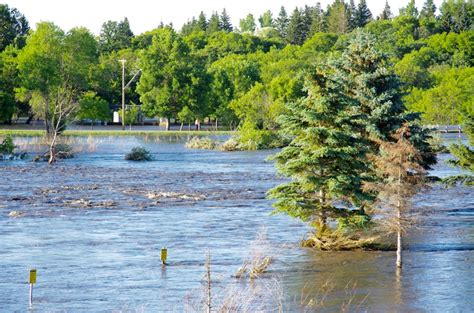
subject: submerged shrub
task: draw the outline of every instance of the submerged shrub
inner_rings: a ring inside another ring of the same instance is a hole
[[[221,151],[237,151],[241,150],[239,145],[238,141],[233,138],[230,138],[221,145],[220,148]]]
[[[0,144],[0,154],[13,154],[13,153],[15,149],[15,145],[14,145],[12,137],[9,135],[7,135]]]
[[[69,145],[64,143],[60,143],[60,144],[55,145],[54,152],[55,150],[55,159],[69,159],[74,158],[74,153],[72,147]],[[37,156],[33,158],[33,162],[46,161],[50,160],[50,153],[49,151],[41,155],[37,155]]]
[[[135,147],[125,156],[125,160],[136,161],[151,161],[153,158],[150,152],[146,148],[142,147]]]
[[[258,150],[279,148],[284,147],[287,143],[276,131],[266,130],[261,130],[253,128],[242,128],[239,133],[237,140],[241,151],[242,150]]]
[[[219,143],[209,138],[203,137],[205,138],[197,137],[193,137],[185,144],[186,148],[195,149],[201,149],[214,150],[219,148]]]

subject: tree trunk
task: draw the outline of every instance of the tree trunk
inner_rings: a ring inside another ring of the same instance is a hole
[[[169,131],[170,129],[170,119],[168,118],[166,118],[166,131]]]
[[[51,165],[52,164],[55,162],[55,145],[57,137],[57,133],[55,130],[50,144],[49,153],[50,153],[48,163],[49,164]]]
[[[215,125],[216,131],[218,131],[218,118],[216,118]]]
[[[191,122],[188,122],[188,131],[191,131]]]
[[[403,267],[402,266],[402,239],[401,218],[401,214],[400,203],[399,203],[397,215],[397,224],[398,228],[397,233],[397,249],[396,256],[397,254],[396,266],[399,268]]]
[[[26,122],[27,126],[28,125],[30,124],[32,119],[34,118],[34,114],[30,114]]]
[[[181,121],[180,130],[181,132],[183,129],[183,127],[184,123],[182,122]]]
[[[324,211],[323,210],[325,202],[325,195],[323,190],[320,190],[319,193],[320,201],[321,211],[319,215],[319,223],[318,236],[319,238],[323,237],[327,229],[327,218]]]
[[[129,125],[129,129],[131,132],[132,128],[132,124]]]

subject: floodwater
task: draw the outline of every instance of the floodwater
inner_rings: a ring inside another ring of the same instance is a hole
[[[271,163],[265,159],[275,151],[241,152],[228,153],[213,151],[187,150],[181,138],[96,137],[72,139],[81,150],[74,159],[62,161],[53,166],[29,161],[0,162],[0,312],[162,312],[203,311],[204,306],[199,302],[202,296],[206,253],[210,252],[215,306],[230,291],[251,289],[255,297],[248,311],[277,311],[279,302],[285,312],[319,311],[328,312],[347,310],[353,312],[466,312],[474,309],[474,189],[465,187],[447,189],[437,186],[417,196],[414,202],[419,216],[418,227],[407,235],[404,269],[396,273],[394,252],[317,252],[297,247],[308,230],[304,224],[283,215],[272,215],[271,203],[265,199],[265,192],[280,182]],[[238,281],[232,277],[243,263],[259,250],[274,257],[269,273],[251,283]],[[123,161],[123,155],[136,145],[143,145],[152,151],[156,161],[145,163]],[[33,307],[28,309],[28,271],[31,267],[38,270]],[[440,155],[440,162],[430,174],[444,176],[457,173],[456,169],[445,166],[444,161],[450,156]],[[33,152],[39,149],[33,138],[16,138],[16,144]],[[160,261],[161,247],[168,247],[168,266],[162,267]],[[18,211],[19,217],[9,217],[10,211]],[[249,301],[247,292],[239,302]],[[254,240],[266,233],[266,239]]]

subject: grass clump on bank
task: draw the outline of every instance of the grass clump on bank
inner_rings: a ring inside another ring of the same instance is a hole
[[[125,156],[125,160],[134,161],[151,161],[154,159],[153,158],[150,152],[146,148],[142,147],[135,147]]]

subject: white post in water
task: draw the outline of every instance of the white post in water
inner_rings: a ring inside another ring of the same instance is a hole
[[[33,299],[33,286],[36,282],[37,270],[35,269],[31,269],[29,272],[29,286],[30,284],[29,293],[29,305],[30,309],[32,307]]]

